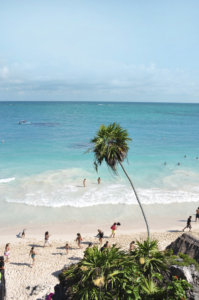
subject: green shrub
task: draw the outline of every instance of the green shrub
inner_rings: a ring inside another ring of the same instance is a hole
[[[59,278],[64,287],[67,294],[67,299],[74,300],[131,300],[178,300],[186,299],[186,291],[192,287],[186,281],[173,277],[172,281],[167,281],[164,277],[165,272],[170,262],[174,259],[172,253],[168,254],[159,251],[157,245],[157,241],[151,241],[147,240],[142,243],[137,242],[137,248],[133,251],[129,252],[125,252],[114,246],[112,248],[101,251],[96,247],[86,249],[84,257],[79,263],[71,265],[61,273]],[[185,259],[188,263],[188,258],[181,255]]]

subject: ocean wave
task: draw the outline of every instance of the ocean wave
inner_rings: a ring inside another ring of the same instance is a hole
[[[128,205],[137,204],[137,201],[133,192],[130,186],[126,180],[119,178],[115,181],[103,182],[99,185],[94,180],[91,176],[91,174],[82,169],[71,169],[69,170],[60,170],[48,172],[16,180],[5,187],[1,187],[1,199],[8,202],[24,204],[34,206],[57,207],[67,206],[78,207],[86,207],[98,205],[113,204],[126,204]],[[137,191],[141,201],[144,204],[166,204],[188,202],[198,202],[198,195],[199,185],[188,186],[188,189],[184,189],[182,184],[182,188],[176,187],[171,189],[165,188],[138,188]],[[84,188],[79,178],[87,178],[87,186]],[[176,176],[176,172],[171,178],[168,177],[165,179],[167,183]]]
[[[6,178],[0,179],[0,183],[7,183],[15,180],[15,177],[10,177],[12,178]]]

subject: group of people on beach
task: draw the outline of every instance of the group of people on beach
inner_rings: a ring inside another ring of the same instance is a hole
[[[104,248],[110,248],[109,241],[106,241],[102,247],[102,243],[103,245],[104,232],[100,229],[99,228],[96,236],[99,240],[100,248],[102,252]],[[9,262],[10,254],[10,243],[7,243],[5,247],[4,255],[4,259],[5,263]],[[110,227],[111,231],[110,239],[111,238],[115,238],[116,231],[121,224],[118,222],[114,222],[112,226]],[[52,246],[50,242],[50,235],[48,231],[46,231],[44,235],[44,243],[43,247],[45,248],[47,246]],[[33,245],[30,250],[29,256],[31,257],[32,261],[32,266],[34,266],[35,262],[36,253],[35,248]],[[77,244],[78,248],[82,249],[82,243],[83,239],[80,233],[77,233],[76,239],[75,240]],[[189,229],[190,232],[192,228],[191,224],[192,220],[192,216],[189,216],[187,220],[187,224],[186,225],[182,230],[184,233],[185,229]],[[26,229],[22,229],[24,230],[16,236],[21,238],[25,238],[26,233]],[[64,247],[66,252],[66,255],[68,255],[70,247],[68,242],[67,241]],[[131,251],[134,249],[135,245],[135,241],[130,242],[129,250]],[[199,218],[199,206],[196,210],[196,214],[195,221],[196,223]],[[93,246],[94,245],[90,242],[88,245],[89,248]]]
[[[98,232],[96,237],[100,240],[99,241],[101,251],[103,251],[103,249],[108,248],[110,247],[108,241],[102,246],[103,243],[104,233],[101,229],[98,229]],[[4,254],[4,259],[5,263],[8,263],[10,258],[10,243],[7,243],[5,247]],[[45,246],[50,246],[51,248],[52,244],[50,242],[50,235],[48,231],[46,231],[44,235],[44,241],[43,248],[47,247]],[[111,227],[111,233],[110,238],[114,238],[116,233],[117,228],[121,225],[119,222],[115,222]],[[35,258],[37,254],[33,245],[30,250],[29,255],[31,257],[32,261],[32,268],[35,264]],[[83,239],[80,233],[77,233],[77,235],[75,241],[76,242],[79,249],[83,248],[82,247],[82,243]],[[22,238],[24,239],[26,235],[26,231],[24,228],[23,231],[16,236]],[[66,252],[66,255],[68,255],[70,247],[68,242],[67,241],[64,247]],[[93,243],[89,242],[88,246],[89,248],[93,246]]]

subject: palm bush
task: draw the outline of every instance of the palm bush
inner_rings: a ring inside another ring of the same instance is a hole
[[[126,129],[123,129],[119,124],[113,123],[107,126],[101,125],[95,137],[91,141],[92,145],[93,145],[91,149],[88,149],[93,151],[95,157],[94,160],[94,165],[97,171],[99,165],[101,165],[104,160],[108,166],[117,175],[117,165],[119,164],[126,176],[129,181],[141,210],[146,226],[147,230],[148,238],[150,238],[150,234],[148,222],[146,216],[139,198],[133,183],[125,169],[123,165],[123,161],[127,158],[129,148],[128,144],[131,140]]]
[[[166,269],[166,261],[163,253],[158,250],[158,242],[155,240],[149,241],[149,239],[147,239],[147,240],[143,242],[138,242],[137,240],[137,246],[135,250],[131,253],[134,257],[137,262],[140,266],[140,271],[146,276],[151,276],[154,274]]]
[[[86,249],[83,259],[79,263],[71,265],[62,272],[59,277],[61,284],[64,288],[65,293],[64,297],[56,299],[83,300],[169,300],[177,300],[186,299],[186,291],[192,287],[184,280],[174,277],[169,281],[164,276],[166,266],[164,253],[160,252],[157,247],[157,241],[150,241],[137,242],[137,250],[130,252],[125,252],[114,246],[111,248],[107,248],[101,251],[96,247]],[[160,263],[161,258],[162,262]]]
[[[68,293],[72,296],[68,299],[105,299],[136,299],[136,295],[138,295],[138,280],[132,280],[139,277],[139,271],[138,266],[134,264],[134,259],[115,247],[101,251],[96,247],[88,248],[85,252],[84,258],[77,264],[71,266],[60,275],[60,280],[65,282],[65,283],[68,288]],[[135,298],[130,297],[129,295],[135,295]]]

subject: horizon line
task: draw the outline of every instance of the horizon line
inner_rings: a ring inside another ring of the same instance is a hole
[[[107,103],[122,103],[147,104],[199,104],[199,102],[174,102],[160,101],[162,102],[154,101],[110,101],[100,100],[102,101],[96,100],[92,100],[94,101],[88,100],[0,100],[0,103],[7,103],[11,102],[18,103],[28,103],[32,102],[37,103],[41,102],[44,103],[50,102],[53,103],[57,102],[58,103],[102,103],[100,102]]]

